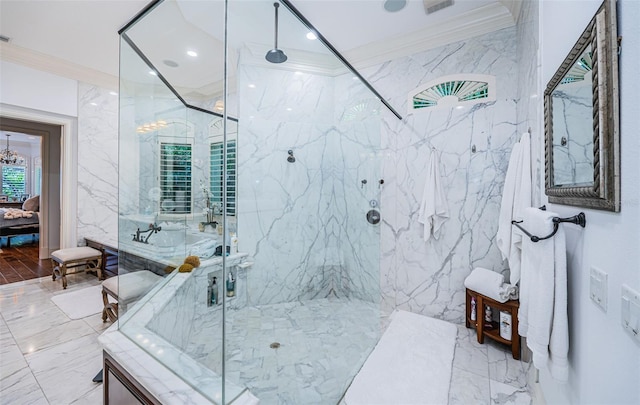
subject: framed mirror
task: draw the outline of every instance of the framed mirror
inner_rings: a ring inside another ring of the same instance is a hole
[[[620,165],[618,71],[618,45],[615,0],[605,0],[557,71],[547,85],[544,96],[545,126],[545,192],[552,203],[620,212]]]

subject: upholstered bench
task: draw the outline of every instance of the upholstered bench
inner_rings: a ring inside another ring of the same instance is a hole
[[[62,278],[63,289],[67,289],[67,284],[66,275],[72,273],[67,273],[68,269],[82,266],[86,272],[93,271],[97,272],[98,279],[102,279],[101,260],[102,262],[102,253],[94,248],[86,247],[79,247],[62,249],[55,251],[51,254],[53,269],[52,279],[55,281],[57,276]]]
[[[125,312],[128,305],[132,304],[152,289],[158,281],[162,280],[162,277],[148,270],[144,270],[123,274],[109,278],[102,282],[102,292],[104,307],[102,314],[103,323],[108,319],[114,323],[118,318],[118,308]],[[117,302],[109,302],[108,296],[113,297]]]

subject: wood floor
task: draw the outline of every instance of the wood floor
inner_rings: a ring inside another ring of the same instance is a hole
[[[1,238],[0,247],[3,251],[0,254],[0,285],[52,275],[52,267],[50,259],[39,260],[38,256],[39,244],[37,235],[33,243],[31,235],[26,235],[11,238],[11,247],[7,247],[7,238]]]

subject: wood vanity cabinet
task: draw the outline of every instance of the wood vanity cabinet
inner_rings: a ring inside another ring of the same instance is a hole
[[[102,252],[102,260],[101,264],[103,277],[112,277],[118,275],[118,249],[114,247],[92,239],[84,238],[87,246],[98,250]]]
[[[135,405],[139,404],[148,405],[160,405],[160,403],[125,370],[107,353],[103,351],[103,395],[104,405]]]
[[[511,347],[513,359],[520,360],[520,337],[518,334],[518,316],[519,300],[512,300],[502,303],[469,289],[466,289],[466,327],[476,329],[477,339],[480,344],[484,344],[484,338],[488,337],[493,340]],[[511,339],[507,340],[500,336],[500,324],[494,320],[487,324],[484,319],[486,306],[490,307],[494,313],[497,311],[508,312],[511,316]],[[472,296],[476,301],[476,320],[471,319],[472,306],[471,303]]]

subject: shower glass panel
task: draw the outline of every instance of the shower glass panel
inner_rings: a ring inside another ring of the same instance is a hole
[[[381,332],[379,256],[380,224],[366,221],[369,211],[385,214],[379,203],[383,179],[379,146],[382,103],[320,42],[305,38],[309,30],[284,4],[279,6],[278,47],[288,55],[286,63],[270,64],[264,57],[274,46],[274,1],[202,1],[164,0],[156,3],[121,33],[120,112],[120,274],[137,277],[119,277],[121,292],[131,291],[135,299],[120,308],[119,331],[216,405],[254,396],[265,404],[291,403],[318,404],[338,403],[378,340]],[[178,271],[187,256],[197,256],[200,265],[189,272]]]

